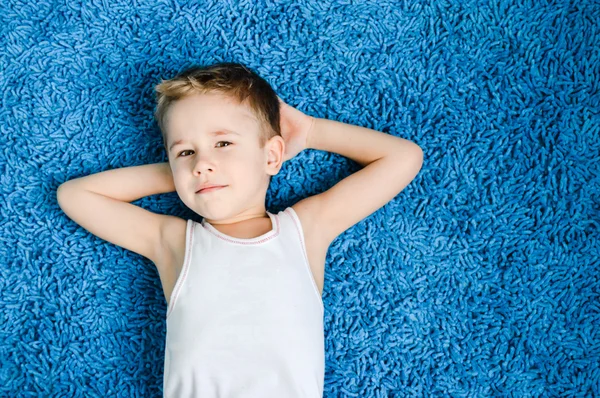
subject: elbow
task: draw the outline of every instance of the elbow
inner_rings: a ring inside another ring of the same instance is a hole
[[[411,146],[412,147],[408,152],[410,155],[411,161],[417,166],[418,166],[419,171],[422,166],[424,158],[424,153],[422,149],[418,145],[413,143]]]
[[[75,184],[70,180],[59,185],[56,191],[56,199],[60,206],[61,200],[65,201],[64,200],[70,196],[68,190]]]
[[[413,151],[411,151],[410,162],[410,164],[415,176],[419,173],[422,167],[424,159],[424,155],[423,151],[420,147],[415,144],[415,147]]]
[[[424,153],[422,149],[418,146],[417,145],[415,150],[417,154],[417,159],[419,164],[419,168],[421,168],[422,165],[424,160]]]

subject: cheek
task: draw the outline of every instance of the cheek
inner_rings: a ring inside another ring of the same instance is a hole
[[[182,178],[182,174],[180,172],[173,170],[173,182],[176,190],[185,190],[186,188],[186,182],[184,178]]]

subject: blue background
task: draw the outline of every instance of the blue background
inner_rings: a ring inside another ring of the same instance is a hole
[[[190,66],[225,61],[242,62],[265,78],[284,101],[308,114],[367,127],[414,141],[424,150],[424,166],[416,178],[391,202],[338,237],[331,245],[327,258],[324,293],[326,354],[325,397],[502,396],[600,396],[600,220],[599,165],[600,151],[600,4],[593,1],[377,1],[245,2],[11,1],[0,4],[0,213],[0,395],[26,397],[145,397],[162,395],[166,305],[157,271],[150,260],[95,237],[67,217],[56,203],[56,188],[66,180],[115,168],[167,161],[154,115],[154,85]],[[307,196],[322,192],[360,168],[357,164],[337,154],[307,149],[285,164],[268,191],[267,208],[275,213]],[[133,202],[151,211],[199,220],[172,192]]]

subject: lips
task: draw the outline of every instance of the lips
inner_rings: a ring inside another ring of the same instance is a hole
[[[204,188],[196,192],[196,193],[200,194],[201,193],[206,193],[216,191],[225,187],[227,186],[222,186],[216,185],[210,187]]]

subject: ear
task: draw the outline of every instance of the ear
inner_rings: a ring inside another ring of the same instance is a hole
[[[267,141],[265,145],[266,165],[266,170],[267,174],[272,175],[276,175],[279,171],[283,163],[283,159],[285,151],[285,142],[282,136],[276,135]]]

